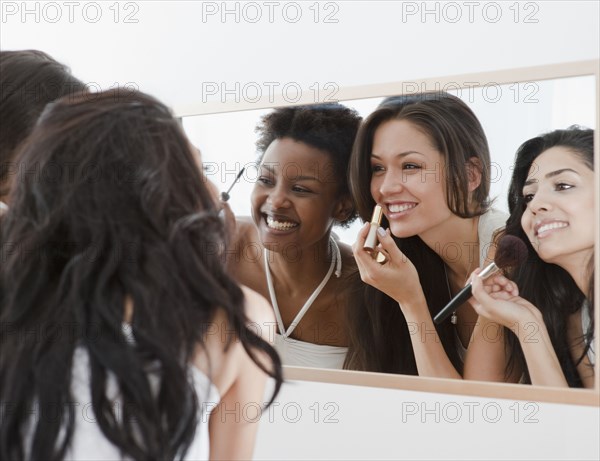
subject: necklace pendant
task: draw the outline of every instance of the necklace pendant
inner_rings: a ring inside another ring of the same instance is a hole
[[[457,323],[457,317],[456,312],[453,312],[451,318],[451,323],[454,325],[458,324]]]

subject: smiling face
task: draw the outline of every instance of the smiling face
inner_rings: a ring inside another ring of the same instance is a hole
[[[339,182],[334,178],[332,160],[327,152],[289,138],[281,138],[272,142],[266,150],[259,168],[259,175],[251,195],[252,215],[263,245],[273,251],[280,252],[292,244],[302,249],[312,245],[326,237],[335,219],[343,219],[343,201],[339,196]]]
[[[594,240],[594,173],[582,160],[579,155],[564,147],[557,146],[544,151],[533,161],[523,188],[523,196],[527,207],[522,214],[521,223],[524,231],[542,260],[556,264],[566,269],[575,265],[584,264],[593,252]]]
[[[383,207],[384,213],[390,224],[390,231],[397,237],[421,236],[431,230],[438,228],[454,215],[448,207],[445,190],[445,162],[443,156],[432,144],[428,136],[411,123],[403,120],[392,120],[383,123],[375,132],[371,157],[372,176],[371,181],[371,194],[375,201]]]

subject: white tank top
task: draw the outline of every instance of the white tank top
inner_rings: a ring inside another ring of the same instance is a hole
[[[325,277],[306,302],[289,326],[285,328],[280,312],[274,289],[266,250],[264,254],[264,259],[268,289],[280,333],[275,333],[274,346],[280,356],[283,365],[321,368],[342,369],[348,348],[339,346],[321,345],[298,340],[289,337],[329,280],[336,267],[336,277],[341,275],[342,260],[338,244],[334,238],[330,236],[330,246],[333,255],[328,272]]]
[[[75,411],[74,430],[69,449],[66,454],[65,460],[119,460],[123,459],[118,448],[107,439],[96,423],[91,403],[90,386],[89,358],[87,352],[82,348],[77,348],[74,352],[71,389]],[[207,376],[194,366],[190,366],[191,373],[200,406],[198,413],[198,422],[195,435],[184,459],[189,460],[209,460],[209,445],[208,422],[211,410],[220,402],[219,393]],[[115,379],[110,377],[107,384],[107,394],[117,409],[119,404],[118,389]],[[154,381],[151,377],[151,383],[158,383],[158,380]]]
[[[338,346],[322,345],[306,342],[283,336],[276,332],[274,340],[274,347],[279,354],[284,365],[308,367],[336,369],[342,369],[348,348]]]

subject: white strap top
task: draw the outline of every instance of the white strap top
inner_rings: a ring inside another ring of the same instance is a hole
[[[274,346],[284,365],[323,368],[329,368],[342,369],[348,348],[339,346],[321,345],[297,340],[289,337],[329,280],[335,268],[337,278],[341,273],[341,256],[339,248],[335,239],[330,237],[330,246],[333,255],[328,272],[309,298],[286,329],[283,323],[275,293],[267,256],[267,249],[264,253],[266,275],[271,301],[275,314],[280,334],[275,333]]]
[[[324,345],[320,345],[285,337],[279,334],[275,334],[274,347],[279,354],[284,365],[295,366],[335,369],[342,369],[348,349],[347,347]]]
[[[272,305],[273,306],[279,330],[284,337],[289,337],[313,303],[329,280],[332,274],[337,260],[337,267],[336,276],[339,277],[341,273],[341,259],[339,247],[332,237],[329,244],[333,251],[333,256],[327,273],[323,279],[302,307],[286,330],[281,316],[272,280],[272,277],[268,261],[267,250],[264,251],[264,260],[268,287]]]
[[[69,449],[66,454],[65,460],[119,460],[123,459],[119,449],[108,440],[99,428],[91,405],[89,359],[87,352],[84,348],[80,347],[74,351],[71,388],[75,413],[74,430]],[[184,459],[189,460],[209,460],[209,443],[208,422],[211,411],[220,402],[220,396],[216,388],[205,374],[194,366],[190,366],[190,373],[193,381],[200,407],[198,411],[198,421],[195,436]],[[119,393],[115,379],[111,376],[107,384],[107,394],[113,402],[119,416],[118,406],[120,402]],[[158,385],[158,376],[151,374],[151,384]]]

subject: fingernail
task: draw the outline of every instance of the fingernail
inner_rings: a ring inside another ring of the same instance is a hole
[[[380,237],[385,237],[386,235],[386,231],[382,227],[378,227],[377,232]]]

